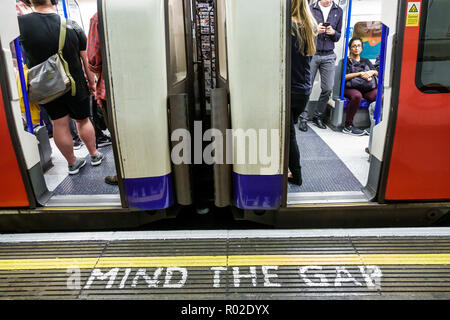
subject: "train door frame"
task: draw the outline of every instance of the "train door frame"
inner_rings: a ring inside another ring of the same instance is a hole
[[[8,79],[7,73],[6,58],[3,51],[0,54],[0,76],[1,94],[0,99],[3,99],[4,111],[12,145],[14,150],[18,165],[30,208],[35,209],[37,205],[36,197],[33,188],[25,162],[25,157],[21,145],[16,126],[11,121],[14,117],[11,106],[12,96],[10,90],[15,90],[11,87],[16,84],[10,83],[10,79]],[[0,38],[0,48],[3,48],[3,45]]]
[[[394,150],[394,141],[396,137],[397,127],[399,112],[398,106],[400,101],[402,72],[404,65],[404,52],[406,39],[405,38],[407,27],[407,22],[406,24],[408,3],[413,2],[410,0],[399,0],[399,6],[397,22],[397,37],[394,50],[395,54],[393,61],[391,73],[393,74],[392,81],[392,95],[390,103],[390,111],[389,122],[387,130],[387,136],[384,151],[384,156],[381,170],[380,183],[378,190],[378,202],[384,204],[395,202],[406,203],[424,203],[448,201],[448,199],[416,199],[392,200],[386,199],[387,190],[392,158]],[[425,24],[424,13],[425,15],[424,5],[424,1],[420,0],[421,6],[422,7],[419,18],[419,35],[418,42],[420,42],[422,32],[424,32]],[[421,49],[419,44],[417,55],[415,68],[417,68],[417,59]],[[414,85],[416,85],[417,70],[415,71]]]

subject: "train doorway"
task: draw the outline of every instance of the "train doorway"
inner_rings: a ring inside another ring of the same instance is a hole
[[[384,146],[385,134],[374,132],[377,126],[381,127],[383,108],[382,98],[385,84],[384,77],[386,58],[390,59],[391,55],[386,56],[389,40],[389,27],[382,22],[382,8],[388,6],[395,11],[395,5],[384,2],[367,0],[363,1],[333,1],[343,9],[343,17],[341,38],[335,44],[335,72],[333,89],[326,104],[322,128],[317,124],[316,117],[318,106],[325,90],[322,75],[327,76],[319,67],[313,82],[313,88],[305,118],[303,113],[296,127],[296,136],[301,156],[303,182],[301,186],[288,184],[287,206],[316,203],[365,203],[375,199],[379,177],[379,161],[374,155],[374,150]],[[355,42],[363,47],[359,57],[369,59],[372,69],[377,71],[377,89],[374,93],[375,101],[370,101],[363,98],[358,104],[357,110],[353,117],[349,113],[350,100],[347,91],[349,83],[346,79],[346,73],[352,73],[347,64],[352,59],[352,52],[349,43],[352,37],[361,39]],[[301,126],[303,119],[307,120],[306,128]],[[357,130],[348,130],[349,124]],[[319,6],[314,1],[312,6]]]

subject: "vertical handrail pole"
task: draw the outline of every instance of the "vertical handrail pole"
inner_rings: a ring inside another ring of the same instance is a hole
[[[68,13],[66,1],[68,0],[62,0],[63,9],[64,13],[64,17],[67,19],[68,19]]]
[[[347,62],[348,52],[348,46],[350,39],[351,22],[352,8],[352,0],[349,0],[348,15],[347,20],[347,24],[345,38],[345,51],[343,65],[342,76],[341,87],[341,91],[340,100],[344,100],[345,81],[346,73]]]
[[[22,51],[20,46],[19,39],[15,39],[14,42],[16,54],[18,68],[22,94],[23,98],[25,112],[26,116],[27,124],[27,131],[30,133],[34,134],[34,132],[31,114],[27,90],[27,86],[23,67],[23,58]]]
[[[375,125],[378,125],[381,121],[382,106],[382,102],[384,83],[384,79],[386,59],[387,43],[388,38],[389,34],[389,28],[383,24],[382,27],[382,38],[380,54],[378,78],[378,88],[377,93],[376,104],[374,113]]]

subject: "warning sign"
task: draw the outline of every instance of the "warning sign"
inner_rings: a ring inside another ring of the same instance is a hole
[[[409,2],[408,5],[406,26],[409,27],[418,27],[419,25],[420,15],[421,3],[419,2]]]

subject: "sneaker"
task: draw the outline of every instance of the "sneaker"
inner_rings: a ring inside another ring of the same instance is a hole
[[[303,132],[307,132],[308,130],[307,122],[303,120],[300,120],[299,123],[299,130]]]
[[[98,148],[107,146],[112,144],[110,137],[106,136],[103,136],[97,139],[97,146]]]
[[[315,117],[313,119],[313,123],[318,127],[321,129],[325,129],[327,128],[325,124],[323,122],[321,118]]]
[[[110,185],[118,185],[118,182],[117,175],[115,176],[109,176],[105,177],[105,183],[109,184]]]
[[[363,130],[365,135],[368,135],[369,137],[370,133],[370,128],[370,127]]]
[[[100,152],[98,152],[97,155],[93,156],[91,156],[91,164],[92,166],[96,166],[100,165],[103,159],[104,159],[104,155]]]
[[[80,138],[76,138],[76,140],[75,138],[73,142],[74,144],[74,150],[78,150],[81,149],[84,144],[81,140]]]
[[[353,126],[349,126],[347,127],[343,127],[345,128],[341,131],[344,132],[342,133],[354,135],[357,136],[361,136],[365,135],[364,131],[360,129]]]
[[[68,166],[69,175],[74,175],[79,173],[80,169],[86,165],[86,160],[82,158],[76,158],[75,162],[73,164]]]

